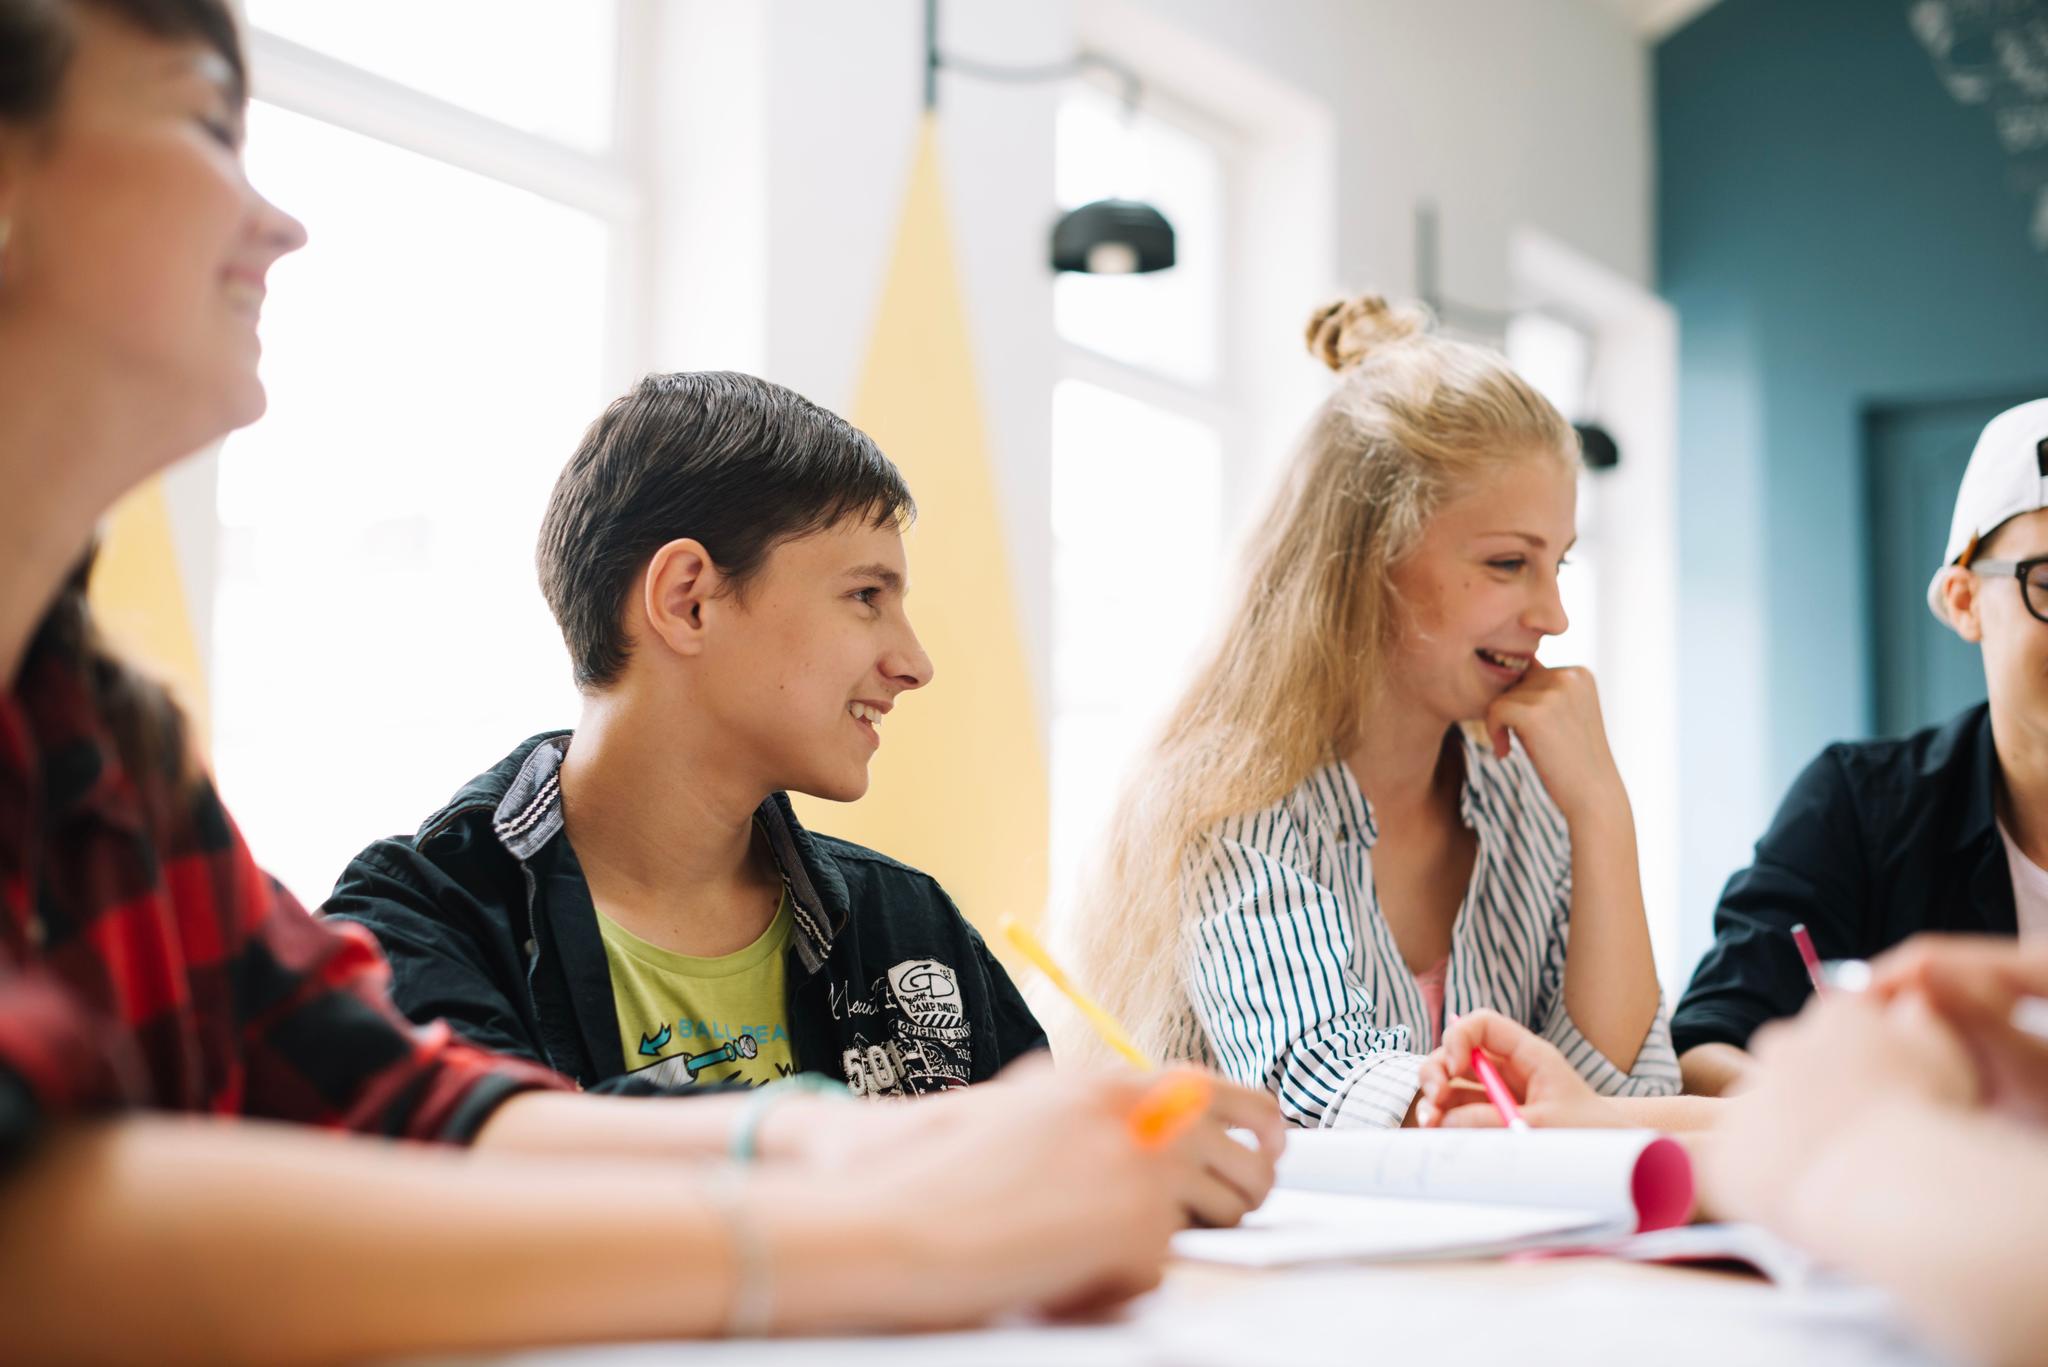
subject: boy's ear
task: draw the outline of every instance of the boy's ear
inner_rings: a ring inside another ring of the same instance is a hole
[[[1966,643],[1981,643],[1982,629],[1980,614],[1980,582],[1977,576],[1960,567],[1952,567],[1943,580],[1941,591],[1951,627]]]
[[[643,575],[642,611],[650,635],[678,655],[697,655],[703,650],[704,604],[717,593],[723,579],[705,548],[695,539],[683,538],[665,544],[653,554]]]

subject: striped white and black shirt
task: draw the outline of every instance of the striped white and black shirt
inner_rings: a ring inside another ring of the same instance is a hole
[[[1275,806],[1226,820],[1211,832],[1191,863],[1184,973],[1193,1012],[1186,1023],[1185,1049],[1241,1083],[1273,1091],[1290,1121],[1309,1127],[1400,1126],[1411,1104],[1432,1031],[1421,992],[1378,907],[1370,856],[1378,831],[1369,804],[1346,765],[1337,760],[1318,770]],[[1521,1022],[1557,1046],[1602,1095],[1669,1095],[1681,1086],[1663,1003],[1630,1071],[1617,1067],[1582,1036],[1565,1008],[1563,986],[1572,880],[1568,829],[1519,742],[1503,761],[1467,736],[1461,814],[1480,841],[1472,878],[1454,927],[1445,991],[1447,1015],[1486,1007]]]

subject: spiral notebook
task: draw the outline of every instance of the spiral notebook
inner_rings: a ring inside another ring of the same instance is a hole
[[[1174,1238],[1175,1255],[1195,1261],[1262,1267],[1354,1260],[1496,1256],[1523,1250],[1580,1246],[1682,1224],[1692,1210],[1693,1182],[1689,1155],[1673,1138],[1648,1130],[1479,1131],[1292,1131],[1279,1164],[1276,1187],[1264,1206],[1234,1229],[1185,1231]]]

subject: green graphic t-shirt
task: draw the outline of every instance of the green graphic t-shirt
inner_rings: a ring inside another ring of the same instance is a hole
[[[700,958],[674,953],[641,940],[600,912],[597,917],[607,956],[620,1028],[625,1071],[660,1068],[655,1080],[667,1087],[728,1081],[760,1086],[794,1072],[785,993],[785,954],[792,932],[792,909],[786,890],[771,924],[755,942],[728,955]]]

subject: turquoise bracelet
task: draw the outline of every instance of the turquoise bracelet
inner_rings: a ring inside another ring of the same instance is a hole
[[[744,1103],[734,1126],[729,1147],[730,1158],[736,1163],[752,1163],[758,1156],[759,1131],[767,1111],[774,1104],[793,1095],[816,1095],[851,1100],[851,1093],[844,1084],[820,1073],[798,1073],[778,1080],[753,1090]]]

